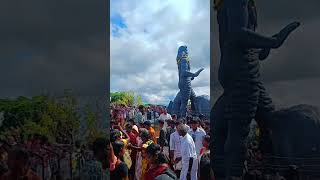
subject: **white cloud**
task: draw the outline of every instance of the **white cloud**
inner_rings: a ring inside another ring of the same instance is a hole
[[[176,61],[175,61],[178,45],[183,44],[187,45],[190,53],[192,72],[203,66],[206,70],[202,72],[199,77],[192,82],[195,91],[198,95],[205,94],[209,95],[210,73],[210,0],[150,0],[146,1],[128,0],[111,0],[111,13],[117,13],[121,15],[127,27],[118,31],[118,36],[111,36],[111,91],[133,91],[141,95],[146,102],[161,104],[167,104],[172,97],[178,92],[178,75]],[[111,30],[115,27],[111,24]]]

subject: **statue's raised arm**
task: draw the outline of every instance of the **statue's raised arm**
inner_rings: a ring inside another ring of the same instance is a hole
[[[291,32],[295,30],[300,24],[299,22],[295,22],[291,23],[281,30],[277,35],[270,37],[265,36],[257,33],[247,28],[248,20],[248,14],[247,5],[248,1],[244,0],[225,0],[227,8],[227,15],[228,21],[227,19],[229,30],[230,30],[228,34],[229,39],[229,43],[231,43],[237,46],[252,48],[259,48],[264,49],[279,48],[284,42]]]
[[[188,63],[186,59],[182,59],[180,63],[181,63],[180,65],[181,75],[185,77],[189,77],[193,78],[198,76],[201,72],[202,70],[203,72],[204,68],[199,69],[197,72],[193,73],[188,69]]]

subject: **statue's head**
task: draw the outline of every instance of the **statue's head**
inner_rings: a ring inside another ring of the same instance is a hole
[[[219,10],[222,5],[224,1],[225,0],[213,0],[213,5],[215,10]],[[248,6],[249,5],[255,6],[255,0],[249,0],[248,2]]]
[[[178,50],[177,56],[176,60],[178,61],[176,62],[179,62],[181,58],[187,58],[188,56],[188,51],[187,46],[183,45],[185,46],[180,46]]]
[[[213,2],[214,8],[215,10],[219,10],[222,5],[223,1],[224,0],[214,0]]]

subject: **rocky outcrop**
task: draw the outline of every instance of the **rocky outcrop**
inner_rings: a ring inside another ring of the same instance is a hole
[[[317,170],[320,170],[320,112],[316,107],[309,105],[297,105],[295,106],[277,111],[273,114],[273,118],[266,125],[270,132],[273,150],[273,154],[276,164],[289,165],[293,164],[301,167],[302,168],[307,168],[308,171],[313,171],[311,168],[319,167]]]
[[[210,97],[207,95],[200,95],[202,96],[197,96],[194,98],[193,107],[192,112],[193,110],[193,115],[197,115],[202,114],[208,118],[209,120],[210,116]],[[181,103],[180,100],[181,99],[180,92],[178,92],[174,100],[169,103],[167,107],[168,112],[171,114],[179,114],[180,112],[179,113]]]

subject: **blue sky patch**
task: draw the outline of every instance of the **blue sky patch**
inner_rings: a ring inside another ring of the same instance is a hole
[[[124,29],[128,27],[127,26],[124,19],[123,18],[119,13],[112,13],[110,17],[110,21],[113,26],[112,31],[112,35],[115,36],[120,36],[119,31],[120,29]]]

